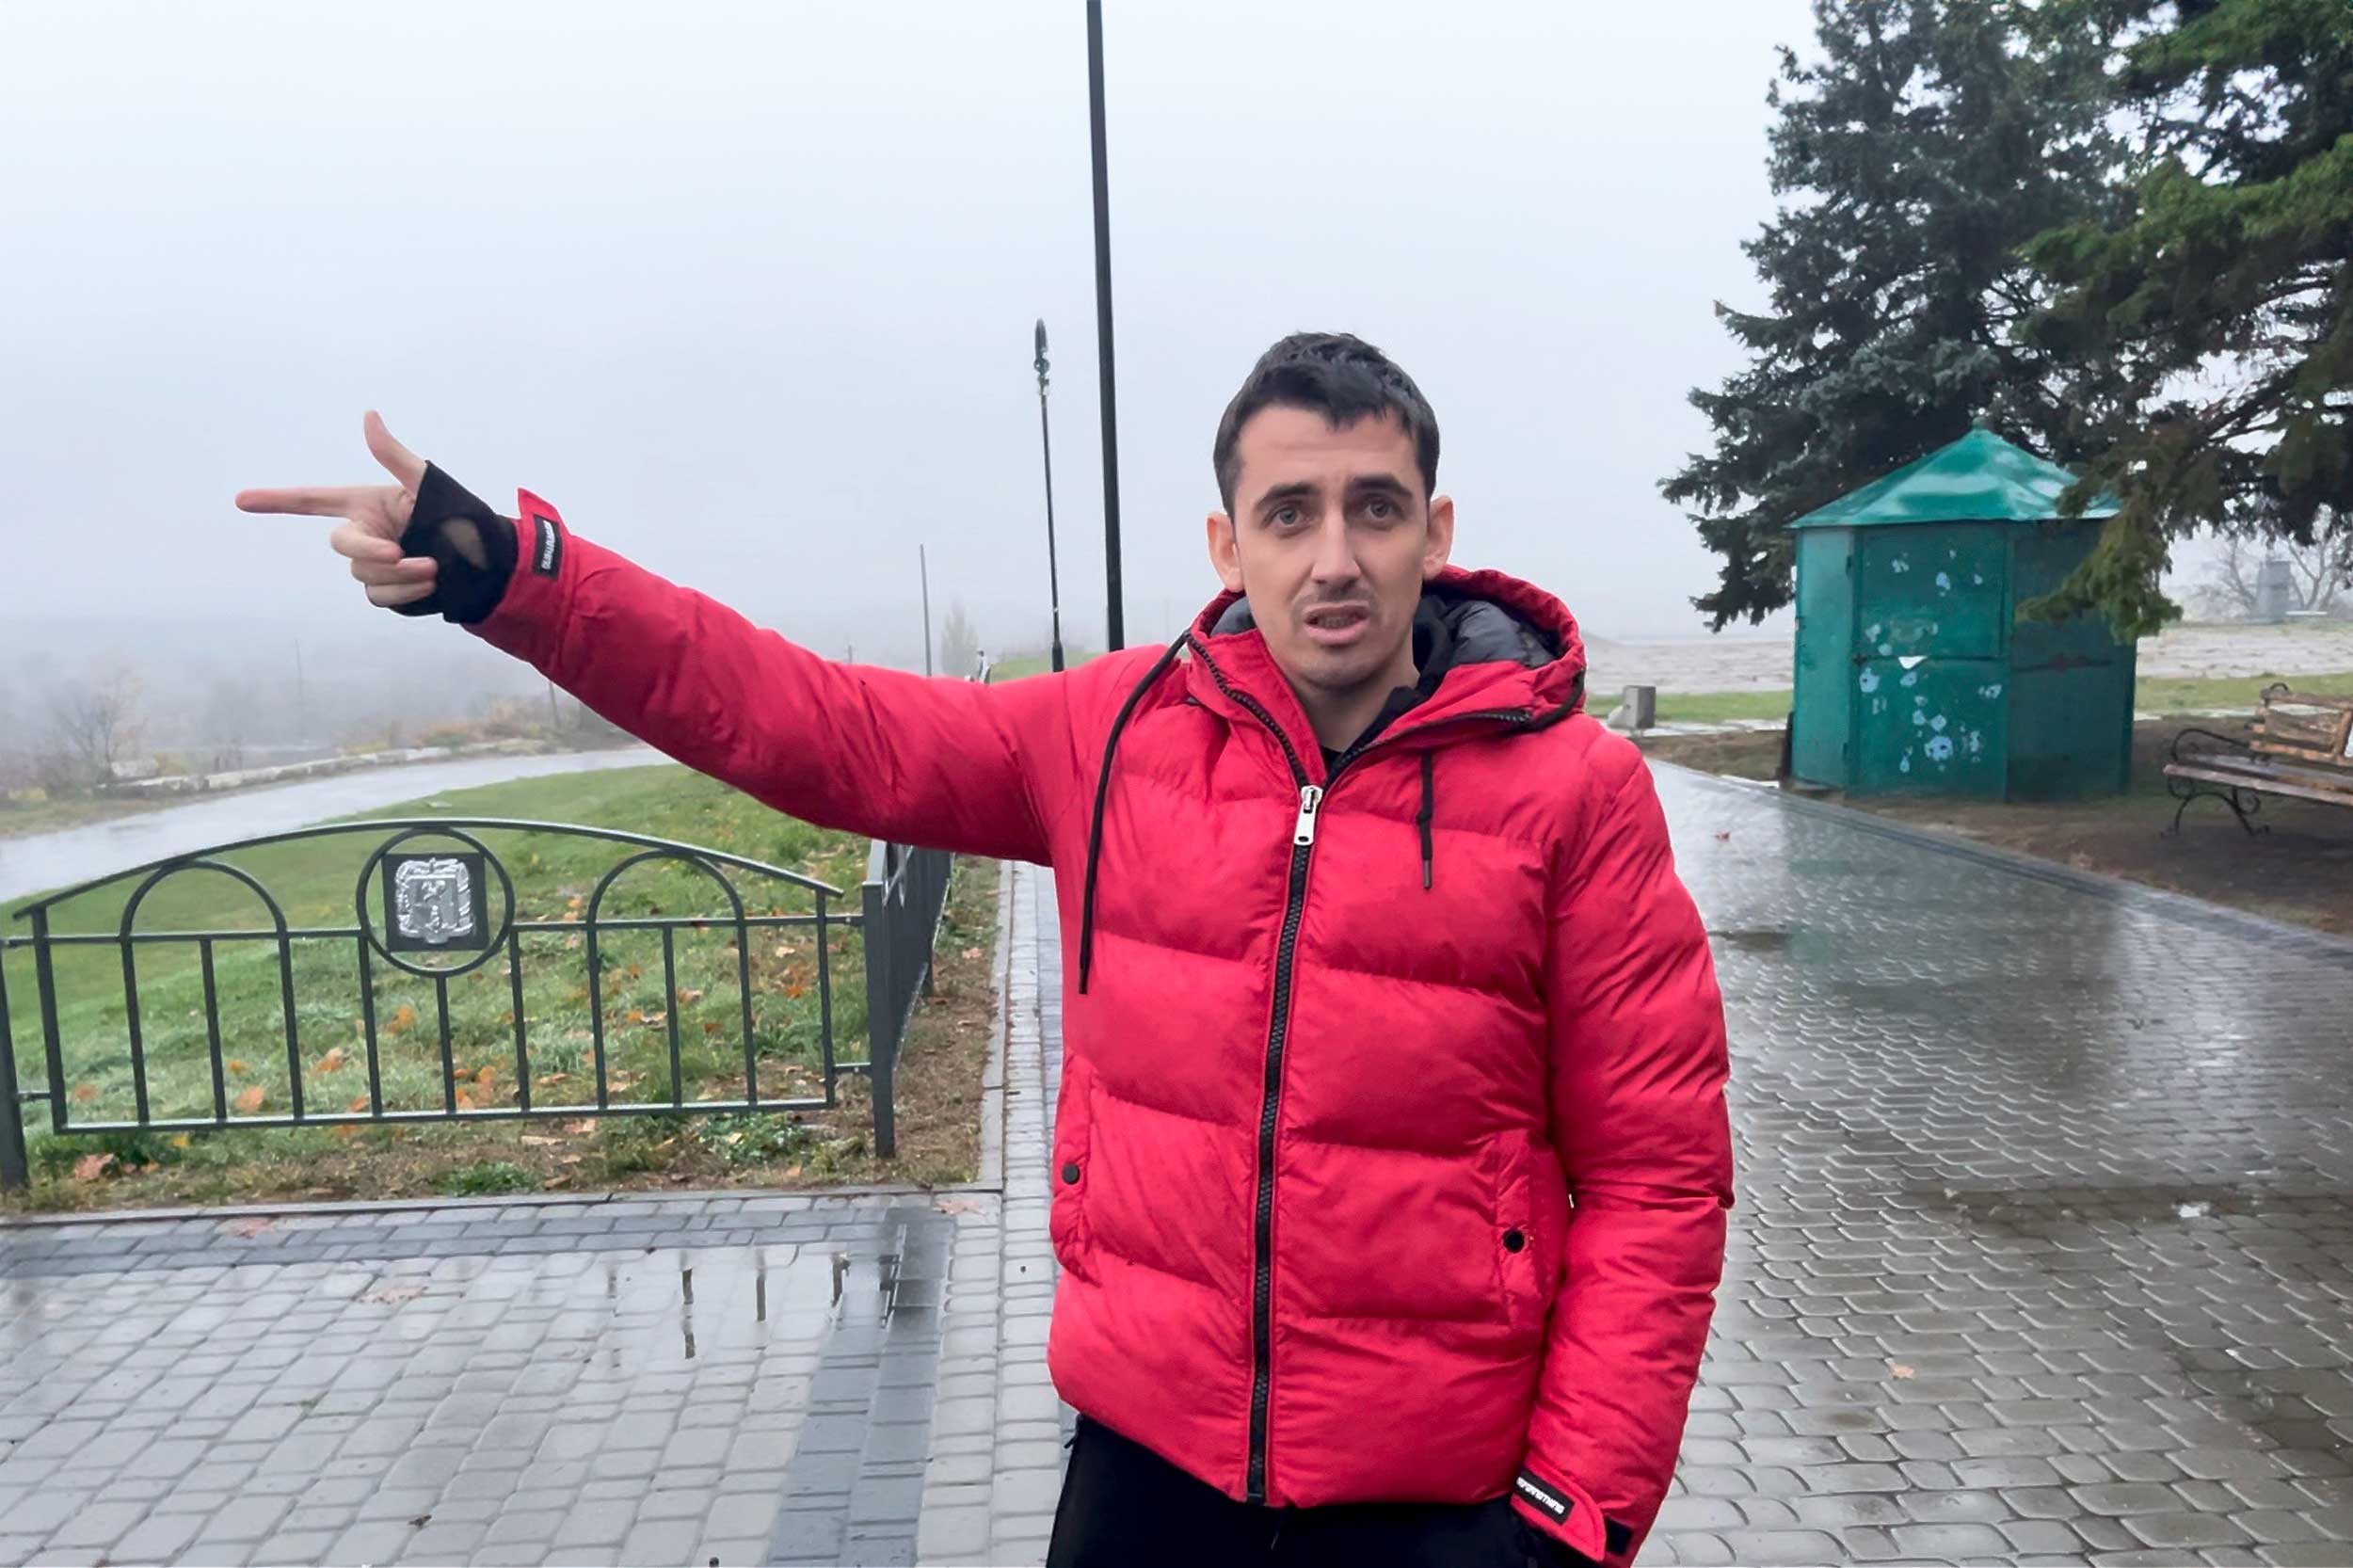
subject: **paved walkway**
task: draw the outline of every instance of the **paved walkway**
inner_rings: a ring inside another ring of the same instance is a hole
[[[1741,1188],[1727,1286],[1675,1487],[1644,1562],[2346,1563],[2353,1545],[2353,948],[1990,853],[1935,849],[1872,821],[1663,770],[1682,865],[1713,930],[1734,1032]],[[160,1560],[215,1562],[1037,1562],[1049,1526],[1067,1417],[1044,1377],[1046,1132],[1059,1064],[1059,955],[1047,875],[1020,867],[1001,882],[1005,1005],[984,1183],[963,1193],[645,1199],[10,1228],[0,1234],[0,1563]]]
[[[1713,931],[1733,1030],[1739,1197],[1728,1278],[1675,1488],[1645,1562],[1884,1561],[2344,1564],[2353,1554],[2353,948],[2001,855],[1938,850],[1857,817],[1667,770],[1662,776],[1682,866]]]

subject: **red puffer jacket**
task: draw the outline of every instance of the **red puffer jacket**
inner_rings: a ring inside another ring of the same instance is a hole
[[[676,758],[799,818],[877,836],[1055,865],[1069,964],[1049,1228],[1063,1270],[1050,1332],[1050,1369],[1068,1402],[1237,1498],[1300,1506],[1370,1499],[1476,1502],[1513,1491],[1525,1517],[1592,1559],[1630,1557],[1666,1492],[1720,1275],[1731,1187],[1723,1017],[1702,925],[1673,868],[1663,813],[1636,749],[1581,712],[1582,655],[1573,619],[1553,597],[1500,574],[1450,569],[1433,585],[1456,632],[1457,660],[1432,696],[1333,771],[1262,639],[1218,600],[1174,648],[1116,653],[1066,674],[987,686],[827,662],[574,536],[525,491],[527,556],[480,634]]]

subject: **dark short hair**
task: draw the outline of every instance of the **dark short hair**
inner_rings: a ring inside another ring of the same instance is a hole
[[[1263,353],[1223,414],[1213,442],[1213,466],[1225,508],[1231,512],[1240,464],[1235,450],[1241,430],[1250,418],[1270,406],[1292,407],[1321,412],[1334,429],[1343,428],[1360,418],[1395,413],[1414,445],[1427,500],[1434,490],[1439,451],[1439,430],[1433,411],[1413,379],[1376,347],[1349,333],[1302,333],[1286,337]]]

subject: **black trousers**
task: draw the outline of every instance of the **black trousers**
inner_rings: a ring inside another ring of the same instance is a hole
[[[1511,1506],[1508,1495],[1481,1504],[1373,1503],[1286,1510],[1239,1502],[1100,1424],[1080,1416],[1056,1517],[1046,1568],[1241,1568],[1256,1564],[1294,1568],[1549,1568],[1561,1560]]]

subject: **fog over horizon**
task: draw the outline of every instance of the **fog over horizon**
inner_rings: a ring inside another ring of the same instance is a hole
[[[297,645],[318,712],[536,689],[536,678],[448,628],[370,611],[325,546],[326,521],[241,516],[229,501],[244,486],[377,481],[359,436],[362,409],[497,505],[526,485],[589,536],[827,654],[920,666],[917,548],[928,552],[935,624],[960,602],[990,650],[1044,647],[1048,617],[1032,320],[1052,333],[1055,492],[1066,642],[1101,646],[1103,558],[1083,7],[446,4],[360,10],[260,0],[185,7],[111,0],[17,0],[0,12],[0,278],[8,300],[0,412],[15,684],[116,657],[191,694],[233,685],[281,703]],[[1105,24],[1128,640],[1164,639],[1216,591],[1201,545],[1214,421],[1256,355],[1294,328],[1354,330],[1402,362],[1437,408],[1463,563],[1509,569],[1557,592],[1598,638],[1697,637],[1716,563],[1655,486],[1708,435],[1685,395],[1739,362],[1710,306],[1763,302],[1739,244],[1773,214],[1763,162],[1776,44],[1811,45],[1805,0],[1706,0],[1647,8],[1195,3],[1118,0]]]

